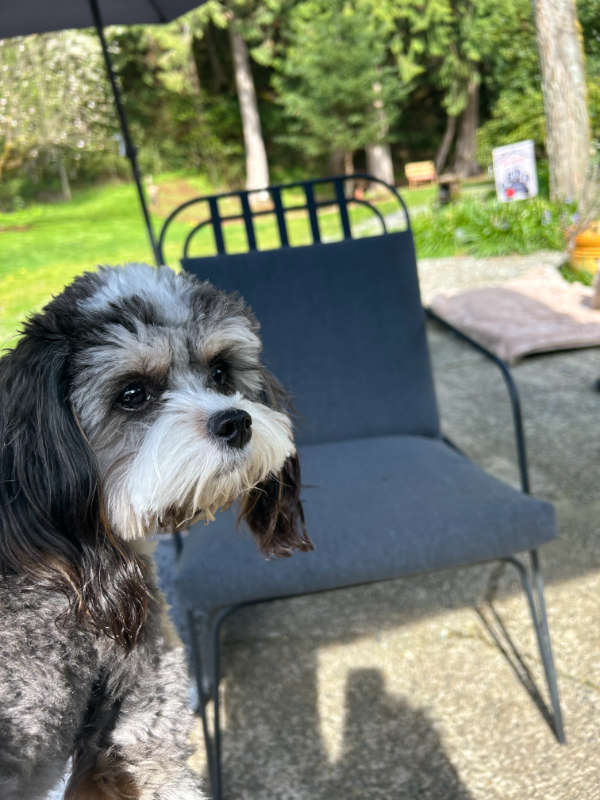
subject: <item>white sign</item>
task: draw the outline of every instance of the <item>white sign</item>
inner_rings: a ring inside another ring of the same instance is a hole
[[[538,187],[534,148],[534,142],[529,140],[492,149],[493,165],[497,195],[500,202],[507,202],[534,197],[538,194]]]

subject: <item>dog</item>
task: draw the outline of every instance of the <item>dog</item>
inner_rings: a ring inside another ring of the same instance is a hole
[[[42,799],[62,775],[70,756],[73,766],[65,794],[66,800],[198,800],[204,796],[199,777],[188,767],[189,735],[195,719],[187,704],[187,672],[182,646],[170,627],[145,543],[152,533],[182,529],[240,500],[240,511],[266,556],[283,556],[312,547],[305,531],[299,495],[300,479],[287,394],[260,361],[259,324],[242,298],[166,268],[135,264],[86,272],[25,323],[22,338],[0,361],[0,798],[4,800]]]

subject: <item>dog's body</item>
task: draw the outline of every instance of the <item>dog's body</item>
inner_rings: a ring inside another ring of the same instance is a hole
[[[154,798],[169,800],[196,800],[203,797],[199,779],[186,765],[193,716],[187,705],[185,657],[180,642],[173,640],[165,626],[160,601],[150,603],[140,639],[128,654],[110,637],[100,637],[73,622],[61,622],[69,608],[65,598],[53,591],[26,590],[15,580],[7,580],[0,590],[0,635],[2,643],[1,712],[0,796],[5,800],[42,799],[63,774],[68,758],[73,754],[75,766],[67,796],[91,800]],[[149,563],[144,571],[148,590],[155,592]]]
[[[66,796],[70,800],[196,800],[203,797],[199,780],[186,764],[193,716],[187,705],[187,679],[182,647],[171,631],[143,541],[152,532],[186,526],[241,498],[242,512],[265,554],[281,555],[311,547],[302,530],[298,467],[284,393],[260,363],[256,320],[240,299],[164,268],[133,265],[83,275],[27,324],[18,346],[0,361],[0,793],[2,800],[43,799],[72,755],[74,766]]]

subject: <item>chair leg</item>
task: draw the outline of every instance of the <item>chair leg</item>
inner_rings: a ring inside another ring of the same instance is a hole
[[[188,624],[192,649],[192,656],[198,695],[198,712],[201,714],[211,788],[212,800],[222,800],[221,740],[219,690],[220,676],[220,633],[222,622],[235,608],[227,608],[212,616],[201,615],[197,617],[192,610],[188,610]],[[206,708],[207,703],[211,698],[213,702],[213,733],[211,737]],[[198,640],[198,623],[202,626],[202,645]]]
[[[514,566],[519,574],[524,591],[526,595],[543,665],[553,713],[552,720],[554,732],[558,742],[562,744],[566,742],[555,667],[552,650],[547,617],[543,583],[537,549],[529,552],[530,560],[530,568],[517,558],[508,558],[503,561]],[[498,575],[494,572],[492,577],[497,579]]]

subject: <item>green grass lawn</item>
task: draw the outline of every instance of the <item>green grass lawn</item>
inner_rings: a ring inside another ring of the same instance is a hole
[[[9,346],[16,336],[20,322],[27,314],[39,309],[75,276],[100,264],[119,264],[136,261],[152,262],[152,255],[143,223],[134,186],[130,184],[112,184],[75,191],[72,201],[32,205],[20,211],[0,215],[0,347]],[[201,209],[173,225],[164,251],[167,262],[176,269],[183,239],[202,214]],[[277,229],[273,218],[257,221],[256,230],[259,247],[265,248],[278,246]],[[163,176],[157,183],[169,189],[183,180],[190,194],[207,192],[211,190],[201,178]],[[242,225],[229,224],[224,231],[228,252],[240,252],[247,246]],[[294,216],[290,228],[290,242],[296,245],[310,242],[309,225],[305,215]],[[324,212],[320,217],[323,238],[341,238],[341,230],[337,214]],[[213,233],[207,228],[195,237],[193,253],[200,255],[214,253]],[[370,214],[367,210],[359,207],[350,213],[355,223]],[[425,187],[414,197],[419,203],[433,194],[432,187]],[[158,231],[168,210],[162,209],[161,215],[153,214],[154,228]],[[187,198],[179,193],[174,194],[171,208]],[[382,204],[382,212],[386,213],[392,204]],[[290,205],[296,199],[291,196],[284,201]]]
[[[24,317],[42,306],[75,276],[100,264],[120,264],[135,261],[153,261],[133,184],[107,184],[74,192],[73,201],[33,205],[13,213],[0,215],[0,347],[10,346]],[[553,210],[554,224],[541,229],[543,236],[533,235],[537,220],[547,209],[547,201],[532,201],[519,209],[491,205],[482,199],[492,189],[489,182],[468,187],[466,201],[436,211],[437,186],[427,186],[401,192],[412,212],[418,256],[448,256],[458,252],[479,252],[484,255],[561,246],[556,230],[559,210]],[[164,175],[158,181],[159,199],[152,219],[157,232],[167,213],[186,198],[212,190],[200,176]],[[183,241],[189,231],[204,215],[202,208],[197,207],[173,225],[165,244],[165,259],[169,265],[177,268]],[[279,240],[274,215],[258,219],[255,226],[259,249],[279,246]],[[293,212],[289,228],[290,244],[300,245],[311,241],[309,222],[305,213]],[[323,240],[341,239],[341,224],[336,210],[325,208],[318,214]],[[240,252],[247,248],[243,225],[228,222],[224,229],[227,252]],[[355,236],[368,236],[377,231],[369,226],[370,210],[358,205],[349,212]],[[195,235],[191,255],[207,255],[215,252],[212,232],[208,226]],[[376,203],[384,216],[395,209],[394,200],[382,199]],[[283,200],[286,206],[292,205],[297,197],[292,192]],[[235,205],[228,200],[227,211],[235,212]]]

